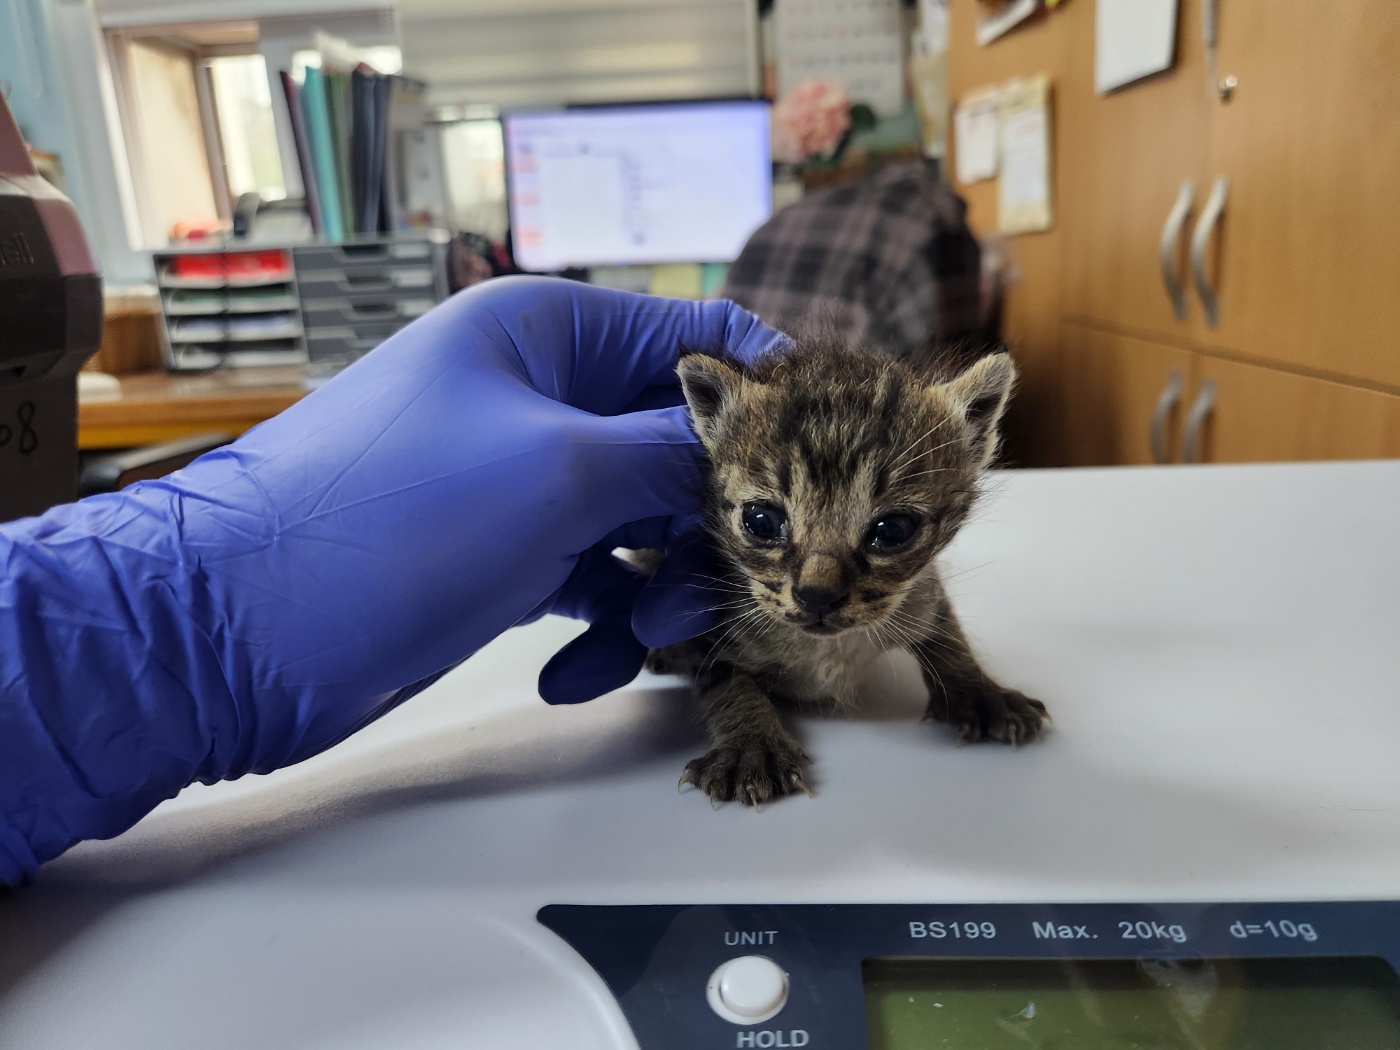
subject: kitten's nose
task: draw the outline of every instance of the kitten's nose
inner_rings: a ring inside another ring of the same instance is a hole
[[[849,591],[845,589],[815,586],[794,588],[793,597],[805,612],[820,618],[840,608],[848,599]]]

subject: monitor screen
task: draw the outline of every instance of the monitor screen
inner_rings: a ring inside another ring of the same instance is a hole
[[[731,262],[750,235],[771,213],[771,165],[768,104],[761,101],[728,101],[595,107],[505,116],[508,195],[516,261],[526,271],[549,271],[572,267],[689,262]]]

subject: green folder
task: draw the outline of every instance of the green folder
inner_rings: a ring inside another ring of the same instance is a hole
[[[325,80],[319,68],[307,67],[301,98],[306,110],[305,114],[317,184],[321,203],[326,239],[334,241],[343,240],[347,232],[340,206],[341,196],[337,174]]]
[[[324,76],[325,89],[328,105],[329,122],[342,224],[346,237],[352,237],[356,229],[350,156],[353,112],[351,97],[350,75],[345,73],[331,73]]]

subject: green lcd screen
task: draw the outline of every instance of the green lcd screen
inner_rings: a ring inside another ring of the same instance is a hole
[[[1001,960],[890,958],[867,960],[863,967],[870,1050],[1397,1050],[1400,1046],[1400,979],[1382,959],[1313,957],[1175,961],[1135,960]]]

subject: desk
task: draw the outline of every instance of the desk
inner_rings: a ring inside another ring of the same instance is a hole
[[[304,365],[222,370],[200,374],[141,373],[120,377],[121,393],[80,398],[78,446],[83,450],[117,448],[156,443],[214,430],[239,434],[286,409],[306,394]]]
[[[919,722],[927,696],[908,658],[876,667],[868,706],[836,720],[799,716],[794,727],[815,761],[816,799],[797,796],[753,812],[675,789],[681,768],[704,748],[678,683],[649,676],[595,703],[549,708],[536,698],[538,669],[578,628],[554,617],[508,633],[409,702],[329,752],[269,775],[189,789],[121,837],[82,845],[46,868],[33,888],[0,897],[0,1039],[6,1050],[241,1050],[246,1047],[638,1050],[618,1002],[580,956],[534,919],[543,904],[1044,902],[1400,899],[1400,704],[1395,704],[1400,578],[1393,528],[1400,510],[1400,463],[1007,471],[945,556],[958,614],[998,678],[1045,699],[1056,721],[1044,740],[1018,750],[991,744],[957,747],[948,728]],[[671,1002],[713,1050],[747,1044],[705,1008],[705,965]],[[860,1042],[819,1039],[815,999],[797,993],[773,1031],[811,1030],[810,1043],[771,1037],[755,1046],[853,1047]],[[806,939],[779,937],[770,949],[804,989]],[[1088,955],[1141,950],[1108,921]],[[696,950],[716,965],[729,951],[717,938]],[[642,1047],[698,1045],[684,1031]],[[1033,936],[1002,926],[995,947]],[[1193,926],[1186,956],[1211,931]],[[633,999],[661,987],[638,977]]]

